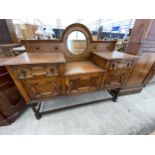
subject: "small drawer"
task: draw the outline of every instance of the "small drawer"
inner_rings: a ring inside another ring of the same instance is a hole
[[[45,76],[49,77],[51,76],[55,76],[59,75],[58,68],[59,67],[52,65],[48,65],[50,66],[24,66],[16,69],[16,74],[19,79],[32,78],[36,77]]]
[[[130,69],[132,67],[133,61],[125,60],[119,60],[115,61],[112,61],[109,67],[109,70],[113,70],[122,69]]]

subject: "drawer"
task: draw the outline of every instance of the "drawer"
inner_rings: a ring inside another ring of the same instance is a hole
[[[67,94],[74,94],[78,93],[87,92],[93,91],[99,89],[102,76],[102,74],[100,73],[96,73],[98,74],[90,74],[70,76],[66,77],[66,86]]]
[[[44,99],[48,97],[56,96],[60,94],[61,94],[61,90],[60,77],[54,76],[56,77],[41,77],[29,79],[22,79],[21,81],[24,87],[32,100]]]
[[[126,69],[130,69],[132,67],[133,63],[133,61],[129,60],[114,60],[116,61],[112,61],[109,67],[109,70],[113,70]]]
[[[59,74],[59,67],[55,65],[41,65],[43,66],[39,65],[35,65],[33,66],[26,66],[18,67],[15,69],[16,75],[18,78],[19,79],[24,79],[37,77],[44,76],[48,77],[53,76],[58,76]]]

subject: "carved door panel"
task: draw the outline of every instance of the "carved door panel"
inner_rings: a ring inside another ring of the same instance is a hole
[[[122,70],[123,71],[119,70],[117,71],[112,71],[108,73],[107,74],[105,81],[105,87],[108,88],[118,88],[122,86],[126,76],[127,72]]]
[[[41,77],[29,79],[25,79],[21,80],[28,93],[31,98],[32,99],[36,100],[38,99],[42,99],[47,97],[56,96],[60,94],[61,93],[60,90],[60,78],[57,76],[53,77]]]
[[[78,93],[87,92],[93,91],[98,89],[101,81],[101,77],[103,76],[98,75],[98,73],[96,74],[92,74],[82,75],[70,76],[66,78],[67,94],[74,94]]]

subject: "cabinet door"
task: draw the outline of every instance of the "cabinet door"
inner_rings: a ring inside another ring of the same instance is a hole
[[[105,83],[105,87],[108,88],[118,88],[122,87],[129,71],[132,67],[133,65],[133,61],[131,60],[115,60],[111,62],[109,66],[109,69],[106,76]]]
[[[66,77],[67,95],[68,94],[74,94],[78,93],[87,92],[93,91],[99,89],[100,84],[102,76],[102,74],[98,73],[95,74],[91,74],[83,75],[85,74],[81,75],[71,76]]]
[[[29,79],[25,79],[21,80],[23,85],[24,85],[25,89],[26,87],[27,92],[31,98],[32,99],[43,99],[47,97],[56,96],[60,94],[61,93],[60,90],[60,78],[57,76],[53,77],[40,77]]]
[[[122,86],[126,76],[127,72],[126,70],[119,70],[117,71],[109,71],[107,74],[104,85],[105,85],[106,88],[118,88]]]

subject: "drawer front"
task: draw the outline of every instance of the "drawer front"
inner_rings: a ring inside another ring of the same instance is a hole
[[[113,70],[126,69],[130,69],[132,67],[133,63],[133,61],[129,60],[118,60],[116,61],[112,61],[109,67],[109,70]]]
[[[127,71],[122,70],[119,70],[115,71],[109,71],[107,74],[104,84],[106,88],[120,88],[123,84],[127,74]]]
[[[30,97],[33,100],[43,99],[45,98],[59,95],[60,93],[61,95],[61,89],[60,78],[58,77],[38,77],[40,78],[28,79],[22,79],[21,81]]]
[[[15,73],[19,80],[20,79],[34,78],[37,77],[44,76],[48,77],[53,76],[58,76],[59,74],[59,67],[54,65],[47,65],[49,66],[44,65],[40,66],[36,65],[34,66],[27,66],[17,67],[15,70],[16,73]]]
[[[67,92],[65,93],[70,94],[74,94],[78,93],[87,92],[93,91],[99,89],[100,84],[102,76],[102,74],[98,73],[97,74],[81,75],[72,76],[72,77],[70,76],[66,77],[66,88]]]

